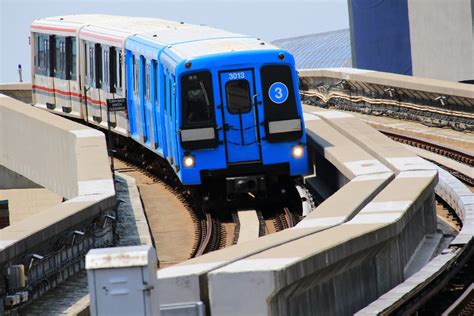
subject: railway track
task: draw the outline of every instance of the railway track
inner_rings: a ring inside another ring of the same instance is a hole
[[[458,233],[462,227],[462,222],[457,215],[453,209],[444,201],[438,196],[437,195],[435,200],[436,204],[436,209],[437,215],[441,217],[444,221],[454,232]]]
[[[398,142],[430,151],[437,154],[444,156],[459,162],[469,165],[474,165],[474,157],[471,153],[449,146],[436,143],[426,139],[409,136],[402,134],[396,133],[391,131],[383,130],[379,129],[383,134]]]
[[[392,139],[398,142],[426,150],[451,159],[469,166],[474,166],[474,157],[471,153],[454,148],[453,147],[433,142],[426,139],[409,136],[402,134],[384,130],[379,129],[380,132]],[[474,178],[470,175],[464,174],[450,168],[446,166],[440,166],[448,171],[454,176],[462,181],[471,187],[474,187]],[[433,160],[432,162],[436,164]]]
[[[154,174],[152,170],[146,166],[137,166],[129,161],[115,158],[116,171],[130,176],[134,178],[140,193],[140,197],[147,219],[149,229],[153,237],[153,241],[159,255],[159,266],[162,268],[191,258],[196,247],[195,236],[197,230],[194,212],[186,196],[177,191],[175,188],[168,185],[161,180],[161,176]],[[167,234],[170,230],[172,226],[171,232]]]
[[[467,316],[474,315],[474,283],[466,290],[465,290],[458,300],[455,301],[442,315],[452,315]]]
[[[198,217],[199,226],[197,234],[198,245],[192,257],[194,257],[238,243],[243,230],[245,229],[239,220],[238,211],[232,211],[228,214],[216,214],[206,213]],[[294,226],[300,221],[301,217],[287,207],[282,207],[281,209],[275,210],[257,210],[255,211],[258,222],[258,232],[254,238],[259,237],[277,232]]]
[[[474,239],[462,248],[458,248],[456,256],[452,262],[437,273],[436,277],[416,289],[416,293],[412,293],[398,304],[383,313],[387,315],[403,315],[407,314],[428,315],[447,315],[473,315],[474,307],[474,295],[471,288],[470,293],[465,293],[474,281]],[[380,130],[385,135],[398,142],[423,149],[465,164],[469,166],[474,166],[474,158],[472,154],[452,147],[432,142],[426,139]],[[436,195],[436,210],[455,231],[459,231],[463,225],[453,209],[444,201]],[[465,174],[438,164],[441,167],[466,184],[469,189],[474,193],[474,180],[471,174]],[[454,251],[452,247],[446,251]]]
[[[223,243],[221,231],[221,226],[220,222],[216,217],[212,217],[210,213],[206,213],[204,217],[206,218],[200,221],[200,232],[199,245],[195,252],[193,256],[194,257],[200,256],[208,252],[219,249]]]
[[[114,142],[115,150],[111,153],[117,161],[117,171],[127,173],[136,179],[139,189],[150,229],[152,233],[157,251],[164,260],[160,259],[160,268],[238,243],[240,226],[236,210],[218,213],[205,212],[193,200],[192,194],[185,189],[166,165],[160,163],[153,154],[126,138],[115,135],[110,141]],[[300,218],[286,206],[278,210],[257,210],[259,230],[258,236],[261,236],[279,231],[296,225]],[[173,232],[168,239],[165,234],[171,228],[175,230],[192,231],[189,235],[177,238]],[[176,213],[181,213],[181,217],[176,217]],[[174,203],[167,202],[174,199]],[[189,223],[183,227],[182,223]],[[166,221],[171,219],[171,223]]]
[[[473,315],[474,307],[474,296],[472,288],[468,289],[474,281],[474,238],[464,245],[452,245],[445,249],[442,253],[454,254],[454,258],[444,265],[430,278],[421,283],[411,292],[405,295],[381,313],[383,315],[440,315],[446,311],[446,315]],[[469,168],[474,166],[474,158],[472,152],[465,151],[451,146],[433,142],[425,138],[410,136],[382,129],[378,130],[395,141],[425,150],[448,158],[465,165],[468,168],[460,168],[466,172],[458,171],[431,160],[431,161],[447,171],[464,183],[474,193],[474,180]],[[443,217],[454,232],[459,232],[462,227],[462,222],[452,208],[437,195],[436,200],[437,213]],[[452,311],[447,310],[451,305]]]

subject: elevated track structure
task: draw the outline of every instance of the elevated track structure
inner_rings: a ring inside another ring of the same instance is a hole
[[[47,291],[73,276],[83,268],[85,254],[91,248],[113,245],[114,239],[113,228],[115,224],[115,191],[108,160],[105,139],[102,133],[65,119],[50,114],[0,94],[0,164],[7,172],[17,174],[17,179],[26,179],[63,197],[63,203],[33,215],[0,230],[0,295],[4,303],[0,307],[0,314],[5,315],[15,315],[23,308]],[[22,181],[9,183],[11,187],[24,187]]]
[[[448,127],[461,131],[474,131],[474,89],[473,85],[438,80],[356,69],[346,68],[336,68],[332,69],[299,70],[301,94],[303,102],[320,106],[352,111],[374,115],[384,115],[401,119],[418,121],[430,126],[443,127]]]
[[[302,97],[309,105],[304,106],[304,119],[308,136],[307,147],[313,174],[305,178],[306,185],[321,203],[306,205],[305,217],[301,220],[285,210],[274,217],[276,232],[279,226],[287,229],[268,235],[267,219],[258,209],[258,240],[237,235],[246,231],[238,219],[231,247],[223,248],[215,238],[202,232],[203,248],[195,258],[158,270],[161,307],[168,310],[204,304],[208,313],[214,315],[261,314],[266,315],[348,313],[371,314],[394,314],[429,308],[424,305],[427,300],[440,294],[440,289],[462,271],[464,264],[472,258],[474,196],[472,192],[472,153],[447,147],[384,131],[391,138],[419,147],[415,153],[405,145],[398,144],[349,113],[333,110],[338,109],[418,121],[430,126],[447,127],[468,133],[474,129],[474,90],[471,86],[353,69],[300,70]],[[442,199],[462,222],[460,232],[443,251],[435,214],[435,196]],[[43,165],[19,167],[0,152],[0,164],[23,175],[65,197],[68,203],[84,196],[73,190],[67,194],[31,172]],[[32,113],[10,118],[7,134],[0,126],[0,146],[15,130],[14,122],[37,119],[52,120],[50,115],[32,108]],[[76,137],[85,140],[103,137],[101,133],[76,124],[67,130],[82,130]],[[447,170],[438,168],[444,165],[442,159],[427,154],[420,148],[456,158],[459,162],[446,164]],[[11,144],[7,151],[11,157],[30,157],[33,151],[21,151]],[[111,210],[113,194],[92,193],[105,198],[95,202],[107,204],[100,210]],[[223,226],[208,218],[202,223],[205,231],[220,231]],[[17,107],[26,111],[25,105],[5,97],[8,110]],[[11,300],[22,300],[20,288],[6,291]],[[48,231],[57,224],[52,223],[36,228],[37,232]],[[254,218],[249,234],[257,235]],[[9,92],[11,96],[28,87],[24,86]],[[31,254],[36,248],[27,248],[22,254]],[[55,175],[56,170],[44,169],[44,173]],[[62,128],[64,119],[53,123]],[[23,142],[40,130],[36,128]],[[102,166],[108,162],[99,156]],[[54,230],[57,236],[61,236],[62,230]],[[9,265],[20,261],[10,260]]]

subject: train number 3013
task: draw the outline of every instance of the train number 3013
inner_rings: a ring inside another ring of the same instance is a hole
[[[229,80],[245,79],[245,73],[243,72],[232,72],[234,73],[229,73]]]

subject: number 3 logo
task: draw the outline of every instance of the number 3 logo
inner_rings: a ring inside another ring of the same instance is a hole
[[[270,100],[274,103],[279,104],[284,103],[287,99],[289,94],[288,89],[286,85],[280,82],[274,82],[270,87],[268,91],[268,93]]]

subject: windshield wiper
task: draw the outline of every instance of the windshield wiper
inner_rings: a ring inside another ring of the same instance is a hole
[[[207,106],[210,106],[210,103],[208,95],[204,85],[202,81],[200,81],[200,86],[204,94],[205,100]]]

